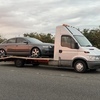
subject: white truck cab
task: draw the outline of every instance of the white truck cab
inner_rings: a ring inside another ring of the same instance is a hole
[[[63,26],[58,26],[56,29],[55,41],[54,56],[54,60],[59,61],[61,66],[70,66],[74,67],[74,69],[78,72],[84,72],[88,69],[95,70],[98,68],[100,68],[100,50],[92,46],[92,45],[88,40],[80,31],[75,28],[71,27],[67,25],[61,25]]]

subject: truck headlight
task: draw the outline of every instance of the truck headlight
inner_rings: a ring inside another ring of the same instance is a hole
[[[89,56],[89,60],[94,61],[99,61],[100,60],[100,56]]]

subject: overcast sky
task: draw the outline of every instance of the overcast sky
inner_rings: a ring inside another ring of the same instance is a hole
[[[100,0],[0,0],[0,34],[2,37],[9,38],[17,36],[22,36],[24,32],[25,33],[37,32],[40,33],[50,33],[54,34],[56,26],[64,24],[68,24],[77,28],[83,29],[84,28],[97,28],[100,24]]]

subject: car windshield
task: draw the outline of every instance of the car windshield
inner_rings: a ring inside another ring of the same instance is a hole
[[[81,46],[86,47],[91,47],[92,45],[85,36],[79,35],[74,35],[75,38]]]
[[[43,42],[39,40],[34,38],[27,38],[31,43],[34,43],[39,44]]]

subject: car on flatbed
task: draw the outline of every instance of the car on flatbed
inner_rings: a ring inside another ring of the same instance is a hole
[[[0,44],[0,56],[12,55],[15,56],[29,56],[37,58],[38,57],[48,56],[49,57],[53,57],[54,49],[54,45],[50,43],[44,43],[41,41],[35,38],[27,37],[14,37],[16,38],[11,38],[7,40],[6,40]]]

